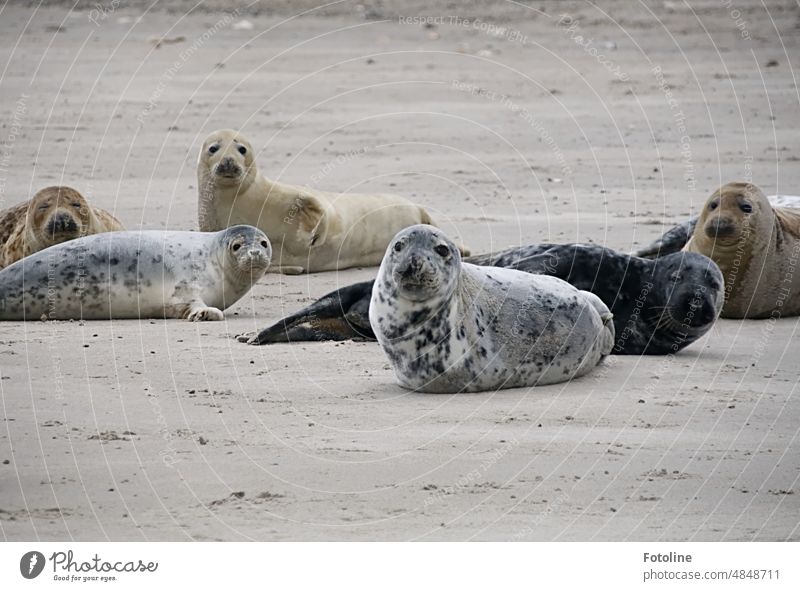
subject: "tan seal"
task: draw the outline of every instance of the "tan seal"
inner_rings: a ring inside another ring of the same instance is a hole
[[[251,143],[239,132],[227,129],[211,133],[203,143],[198,162],[199,226],[201,231],[217,231],[234,224],[248,224],[256,226],[266,233],[274,248],[273,265],[270,270],[291,274],[326,271],[358,266],[374,266],[380,263],[387,247],[396,233],[406,227],[418,224],[433,224],[431,217],[425,209],[399,196],[383,194],[334,193],[272,181],[259,172]]]
[[[86,199],[76,190],[65,186],[51,186],[38,191],[32,199],[0,212],[0,268],[3,268],[23,258],[48,247],[73,239],[98,233],[124,230],[123,226],[114,216],[102,209],[90,206]]]
[[[800,211],[781,207],[774,207],[757,186],[744,182],[733,182],[723,186],[708,198],[693,234],[683,250],[704,254],[716,262],[723,274],[725,281],[725,300],[721,316],[731,318],[758,318],[800,315]]]

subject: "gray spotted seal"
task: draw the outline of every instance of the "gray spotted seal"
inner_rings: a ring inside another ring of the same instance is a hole
[[[35,253],[0,271],[0,320],[166,318],[184,318],[194,321],[223,319],[223,311],[245,295],[265,272],[270,262],[271,246],[264,232],[249,226],[236,226],[217,233],[151,231],[103,233],[66,242]]]
[[[86,199],[76,190],[66,186],[51,186],[38,191],[32,199],[0,212],[0,269],[10,265],[24,257],[50,246],[81,237],[98,233],[124,230],[122,224],[110,213],[102,209],[90,206]]]
[[[435,224],[428,212],[422,207],[400,196],[385,194],[334,193],[272,181],[259,171],[252,145],[244,135],[230,128],[212,132],[204,141],[198,160],[198,216],[200,231],[217,231],[234,224],[249,224],[259,227],[268,235],[275,249],[272,271],[290,274],[309,273],[354,267],[378,265],[389,242],[399,229],[416,224]]]
[[[800,315],[800,209],[776,206],[772,202],[793,203],[788,196],[767,198],[757,186],[746,182],[735,182],[724,185],[709,197],[699,216],[671,229],[655,242],[637,251],[640,256],[656,257],[682,249],[687,252],[701,253],[713,259],[720,268],[725,279],[725,301],[720,315],[727,318],[761,318]]]
[[[662,355],[674,353],[688,346],[710,330],[719,314],[724,300],[724,281],[718,266],[706,256],[693,253],[676,253],[654,260],[639,258],[596,245],[564,244],[538,244],[513,248],[494,254],[473,256],[464,260],[473,264],[506,267],[528,272],[555,276],[568,282],[577,288],[596,294],[613,313],[616,337],[612,354],[635,355],[645,354]],[[264,329],[256,335],[244,335],[239,339],[254,344],[375,338],[369,319],[369,307],[374,281],[365,281],[338,289],[324,296],[309,306]]]
[[[389,359],[402,386],[419,391],[440,393],[482,391],[558,383],[587,374],[611,351],[614,341],[612,314],[597,296],[579,290],[557,278],[530,274],[510,269],[479,267],[462,261],[457,247],[440,230],[419,224],[403,230],[396,235],[386,252],[373,288],[369,309],[370,322],[379,343]]]

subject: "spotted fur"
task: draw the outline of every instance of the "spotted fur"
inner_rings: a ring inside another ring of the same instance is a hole
[[[392,364],[401,386],[427,392],[472,392],[558,383],[586,374],[610,352],[614,342],[614,327],[609,309],[593,294],[581,291],[556,278],[529,274],[509,269],[481,267],[462,262],[457,247],[439,230],[426,226],[412,226],[398,234],[388,248],[373,288],[369,310],[370,321],[378,341]]]
[[[527,272],[558,277],[579,289],[592,292],[601,299],[614,315],[616,339],[612,354],[634,355],[647,354],[664,355],[677,352],[694,342],[709,331],[720,312],[724,296],[723,276],[715,263],[705,256],[693,253],[679,253],[666,256],[654,261],[635,257],[594,245],[566,245],[538,244],[514,248],[493,254],[472,256],[464,260],[475,264],[511,268]],[[376,338],[368,319],[368,310],[374,282],[368,281],[345,287],[328,294],[313,304],[263,330],[256,336],[244,335],[241,340],[257,344],[310,340],[314,341]]]
[[[261,231],[249,226],[236,226],[214,233],[149,231],[102,233],[66,242],[35,253],[0,271],[0,320],[164,318],[186,318],[190,320],[221,320],[225,309],[244,296],[266,271],[271,257],[271,247],[267,238]]]

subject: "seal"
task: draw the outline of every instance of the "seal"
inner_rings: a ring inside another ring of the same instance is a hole
[[[692,344],[709,331],[719,316],[724,300],[724,281],[720,269],[709,257],[693,253],[677,253],[655,260],[639,258],[596,245],[567,244],[550,246],[544,253],[529,255],[516,249],[492,258],[494,263],[527,271],[559,277],[579,289],[592,292],[606,304],[614,315],[616,340],[612,353],[628,355],[664,355],[673,354]]]
[[[465,261],[480,265],[504,267],[557,277],[582,290],[593,292],[613,312],[616,338],[612,354],[629,355],[665,355],[675,353],[693,343],[710,330],[721,310],[724,299],[724,281],[718,266],[706,256],[693,253],[676,253],[654,260],[639,258],[596,245],[564,244],[540,244],[512,248],[498,253],[468,257]],[[374,281],[366,281],[341,288],[324,296],[309,306],[253,335],[242,335],[238,340],[256,345],[272,343],[358,339],[376,339],[369,321],[369,305]]]
[[[53,245],[81,237],[98,233],[124,230],[123,226],[113,215],[102,209],[90,206],[86,199],[75,189],[64,186],[51,186],[38,191],[32,199],[0,212],[0,269],[5,267],[33,253]]]
[[[614,341],[612,314],[598,297],[582,291],[557,278],[530,274],[510,269],[482,267],[462,262],[458,249],[440,230],[421,224],[403,230],[394,238],[385,255],[373,287],[369,310],[370,323],[402,386],[417,391],[439,393],[472,392],[558,383],[585,375],[611,351]]]
[[[275,248],[275,264],[271,270],[288,274],[311,273],[360,266],[378,265],[389,242],[400,229],[416,224],[433,224],[433,220],[425,209],[399,196],[383,194],[334,193],[272,181],[259,172],[251,143],[238,131],[226,129],[212,132],[204,141],[198,161],[199,223],[200,231],[217,231],[229,225],[240,223],[257,226],[267,234]]]
[[[643,248],[637,254],[654,257],[683,248],[684,251],[700,253],[713,259],[721,270],[725,280],[725,301],[720,316],[727,318],[761,318],[800,315],[800,213],[800,209],[775,206],[756,185],[746,182],[734,182],[722,186],[708,198],[699,216],[670,230],[654,243]],[[791,203],[791,199],[786,196],[772,198],[777,202]]]
[[[239,225],[214,233],[152,231],[101,233],[56,245],[25,258],[0,271],[0,320],[73,319],[184,318],[191,321],[222,320],[224,310],[245,295],[267,270],[271,255],[271,246],[265,234],[256,228]]]
[[[660,237],[651,243],[631,253],[635,256],[646,258],[656,258],[660,256],[677,252],[684,248],[694,233],[699,216],[698,215],[669,229]],[[766,198],[772,206],[800,210],[800,196],[786,195],[773,195]]]

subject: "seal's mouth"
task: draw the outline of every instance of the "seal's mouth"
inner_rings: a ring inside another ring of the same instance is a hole
[[[64,239],[68,237],[76,236],[80,231],[80,227],[72,216],[64,213],[58,213],[50,218],[45,227],[45,231],[48,237],[53,238],[58,237]]]
[[[662,319],[659,323],[662,328],[670,328],[677,332],[688,331],[704,331],[717,320],[717,309],[710,295],[697,295],[693,293],[677,301],[682,301],[681,305],[676,307],[670,306],[665,309]]]
[[[428,284],[419,282],[406,280],[403,280],[398,283],[399,287],[405,291],[412,292],[420,292],[424,290],[428,287]]]
[[[271,262],[271,258],[262,250],[253,247],[245,252],[243,247],[240,252],[236,254],[236,267],[240,273],[248,274],[261,275],[269,266]]]
[[[232,158],[226,157],[213,167],[215,176],[231,180],[240,178],[242,174],[243,170]]]
[[[395,273],[394,280],[400,295],[407,299],[414,301],[422,301],[430,298],[436,291],[436,283],[418,276],[404,277],[400,273]]]
[[[689,307],[689,311],[687,314],[688,326],[695,328],[704,328],[714,323],[717,315],[714,306],[708,299],[704,299],[703,301]]]
[[[270,265],[270,258],[258,250],[255,254],[252,253],[248,254],[244,263],[252,269],[256,269],[265,268]]]
[[[238,167],[231,169],[224,169],[217,167],[215,171],[215,175],[222,178],[229,179],[238,179],[241,175],[242,170]]]
[[[728,219],[719,217],[708,221],[704,228],[704,231],[707,237],[722,245],[728,245],[737,242],[740,233],[739,228],[734,222]]]

